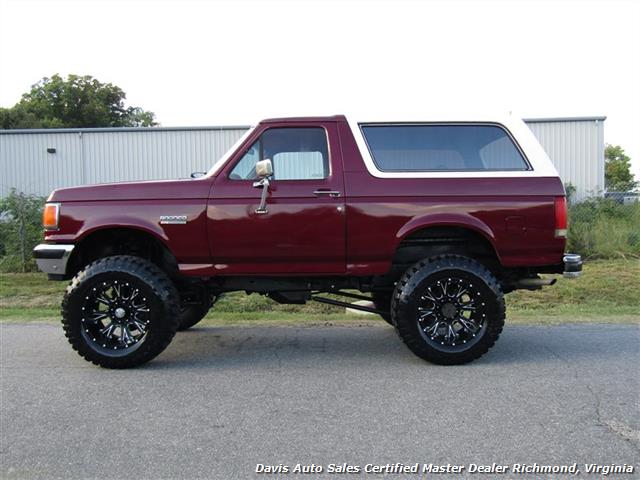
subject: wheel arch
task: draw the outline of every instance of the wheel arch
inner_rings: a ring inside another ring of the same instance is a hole
[[[500,258],[496,247],[496,239],[493,230],[485,223],[473,216],[466,214],[432,214],[427,216],[415,217],[404,225],[396,234],[396,249],[409,237],[419,231],[431,228],[445,228],[449,227],[467,230],[475,233],[479,235],[490,244],[498,259]]]
[[[67,276],[73,276],[86,265],[97,259],[113,255],[131,255],[148,259],[171,276],[178,271],[177,260],[169,248],[165,237],[152,230],[136,225],[105,225],[85,231],[79,236],[69,261],[69,266],[67,270]]]
[[[409,266],[422,259],[436,255],[455,254],[467,256],[483,263],[497,276],[501,277],[502,267],[501,260],[497,249],[495,236],[491,228],[479,220],[469,215],[448,215],[432,215],[416,218],[406,224],[398,231],[390,269],[388,273],[375,279],[374,284],[391,286],[399,278]]]

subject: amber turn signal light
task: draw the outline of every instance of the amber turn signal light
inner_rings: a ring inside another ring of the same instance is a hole
[[[43,225],[46,230],[58,230],[60,203],[46,203],[43,214]]]

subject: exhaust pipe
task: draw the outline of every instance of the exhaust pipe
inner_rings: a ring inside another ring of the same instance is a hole
[[[557,279],[554,278],[550,279],[544,279],[539,277],[537,278],[526,278],[520,279],[516,281],[512,284],[513,289],[519,289],[536,290],[540,289],[544,286],[550,286],[556,283]]]

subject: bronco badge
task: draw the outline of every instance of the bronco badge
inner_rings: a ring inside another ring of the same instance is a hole
[[[187,216],[185,215],[162,215],[164,216],[160,216],[160,224],[186,224],[187,222]]]

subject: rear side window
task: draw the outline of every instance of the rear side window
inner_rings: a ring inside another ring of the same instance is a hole
[[[499,170],[528,170],[528,165],[511,138],[504,129],[496,125],[421,125],[396,124],[398,125],[362,125],[361,128],[374,162],[379,170],[390,172],[425,171],[476,171]]]

